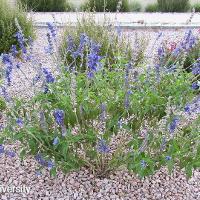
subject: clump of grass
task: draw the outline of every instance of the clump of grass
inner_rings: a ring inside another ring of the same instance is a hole
[[[59,12],[70,11],[74,10],[73,6],[66,0],[19,0],[19,2],[21,2],[23,6],[26,6],[28,10],[31,10],[39,12]]]
[[[145,11],[148,12],[158,12],[159,11],[158,8],[158,4],[156,3],[152,3],[154,4],[150,4],[146,6]]]
[[[90,10],[88,11],[104,12],[104,11],[109,12],[116,12],[118,9],[121,12],[128,12],[129,10],[129,5],[128,0],[121,0],[120,2],[116,0],[89,0],[82,6],[82,10],[86,11]]]
[[[28,38],[28,36],[32,36],[33,38],[33,28],[32,21],[29,19],[27,17],[25,12],[20,5],[16,6],[15,8],[11,8],[8,4],[6,0],[0,0],[0,46],[0,54],[6,52],[8,52],[10,49],[11,45],[16,45],[17,43],[17,41],[15,37],[15,33],[17,32],[17,27],[15,23],[15,19],[17,19],[20,26],[21,26],[25,37]]]
[[[159,11],[164,12],[183,12],[188,11],[190,7],[189,0],[157,0],[158,4]]]
[[[142,8],[141,4],[137,1],[134,1],[130,3],[129,7],[129,11],[132,12],[140,12]]]
[[[195,12],[200,12],[200,3],[197,3],[193,5],[190,7],[195,9]]]

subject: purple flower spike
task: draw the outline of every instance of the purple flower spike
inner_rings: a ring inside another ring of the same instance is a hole
[[[43,72],[45,76],[47,84],[48,83],[53,83],[55,80],[52,74],[47,68],[43,68]]]
[[[47,166],[50,171],[53,167],[54,169],[55,164],[50,160],[48,161],[47,162]]]
[[[42,172],[38,170],[35,172],[36,176],[41,176],[42,174]]]
[[[4,147],[3,145],[0,145],[0,154],[3,154],[5,152]]]
[[[16,123],[19,127],[23,127],[24,123],[22,118],[18,118],[16,121]]]
[[[62,126],[64,123],[64,111],[62,110],[55,110],[53,114],[56,122],[59,126]]]
[[[169,131],[172,135],[174,133],[177,127],[179,120],[176,116],[172,121],[169,126]]]
[[[200,63],[196,63],[192,69],[192,73],[195,75],[199,75],[200,73]]]
[[[56,32],[56,28],[54,24],[49,22],[48,21],[47,25],[53,39],[54,38],[55,38],[57,34]]]
[[[100,139],[98,142],[97,147],[97,151],[100,153],[105,154],[110,152],[110,149],[108,145],[107,145],[105,140],[104,139]]]
[[[191,87],[192,87],[193,90],[198,90],[200,86],[199,86],[198,82],[194,82]]]
[[[16,155],[17,154],[13,151],[6,151],[5,154],[11,158],[15,157]]]

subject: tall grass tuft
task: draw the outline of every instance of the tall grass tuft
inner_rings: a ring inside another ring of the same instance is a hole
[[[157,0],[158,4],[159,11],[164,12],[183,12],[188,11],[190,7],[189,0]]]
[[[39,12],[59,12],[70,11],[74,10],[73,6],[66,0],[18,0],[24,5],[22,6],[26,6],[28,10],[31,10]]]
[[[19,24],[22,28],[24,35],[27,39],[28,36],[33,36],[33,30],[32,21],[28,19],[27,18],[25,12],[20,5],[16,6],[15,8],[11,8],[8,4],[6,0],[0,0],[0,54],[9,51],[11,47],[11,45],[16,45],[17,43],[15,36],[16,31],[17,33],[17,28],[15,23],[15,19],[17,19],[19,23]]]
[[[145,11],[148,12],[158,12],[159,11],[158,8],[158,4],[156,3],[152,3],[154,4],[150,4],[146,6]]]
[[[200,3],[197,3],[193,5],[190,7],[195,9],[195,12],[200,12]]]
[[[128,12],[129,10],[129,4],[128,0],[89,0],[82,6],[82,10],[87,11],[85,10],[100,12],[105,12],[103,11],[110,12],[116,12],[118,9],[121,12]]]

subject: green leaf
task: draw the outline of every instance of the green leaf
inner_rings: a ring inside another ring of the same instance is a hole
[[[56,177],[57,172],[56,167],[55,167],[51,169],[50,172],[51,177]]]

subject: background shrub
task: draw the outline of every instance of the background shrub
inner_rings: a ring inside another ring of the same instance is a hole
[[[157,0],[158,4],[158,7],[159,11],[164,12],[183,12],[188,11],[190,7],[189,0]]]
[[[146,6],[145,11],[148,12],[158,12],[159,11],[158,8],[158,4],[156,3],[152,3],[154,4],[150,4]]]
[[[86,10],[100,12],[104,12],[104,10],[105,8],[105,11],[110,12],[116,12],[119,5],[118,2],[120,1],[114,0],[88,0],[82,7],[82,9],[86,11]],[[129,5],[128,0],[122,0],[122,5],[120,5],[120,11],[123,12],[128,12],[129,10]],[[104,4],[105,1],[105,6]]]
[[[132,12],[140,12],[142,8],[141,4],[137,1],[134,1],[130,3],[129,6],[129,11]]]
[[[195,9],[195,12],[200,12],[200,3],[197,3],[193,5],[190,7]]]
[[[38,12],[58,12],[69,11],[73,10],[73,6],[66,0],[19,0],[22,4],[28,8],[28,10],[32,10]]]
[[[8,52],[10,50],[11,46],[12,45],[16,45],[17,43],[17,41],[14,35],[17,31],[16,23],[15,22],[15,17],[18,21],[20,26],[21,26],[25,37],[28,38],[28,36],[33,36],[33,30],[32,21],[28,19],[27,19],[25,11],[19,6],[12,8],[6,3],[6,0],[0,0],[0,54],[4,52]]]

